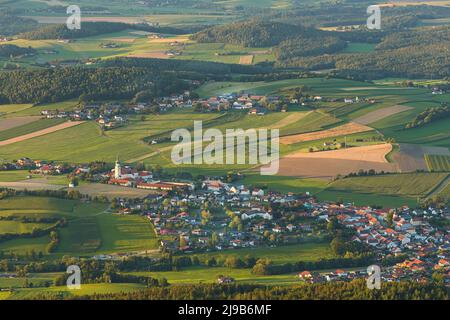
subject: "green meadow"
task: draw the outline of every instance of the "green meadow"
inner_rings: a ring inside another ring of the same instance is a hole
[[[22,300],[33,299],[44,293],[52,294],[65,297],[69,297],[99,294],[103,294],[124,293],[138,291],[146,288],[144,285],[136,284],[114,284],[102,283],[100,284],[83,284],[80,290],[71,290],[66,287],[57,287],[53,286],[48,288],[25,288],[16,290],[6,297],[6,299],[11,300]]]
[[[356,177],[341,179],[332,183],[323,190],[317,194],[318,198],[324,200],[338,200],[346,202],[353,202],[358,205],[381,205],[387,207],[398,207],[406,204],[412,206],[416,205],[418,199],[427,195],[435,189],[446,178],[447,174],[443,173],[408,173],[404,174],[390,174],[367,177]]]
[[[16,137],[32,133],[38,131],[46,129],[65,122],[65,120],[61,119],[42,119],[20,126],[16,127],[6,130],[0,131],[0,141],[7,140]]]
[[[58,229],[60,242],[55,252],[50,255],[54,257],[61,257],[65,255],[78,256],[90,256],[100,253],[111,253],[152,250],[158,247],[156,235],[150,222],[145,217],[116,215],[108,211],[107,205],[101,203],[91,202],[87,203],[71,200],[40,197],[14,197],[0,200],[0,216],[33,217],[63,217],[67,219],[67,226]],[[48,235],[37,238],[22,238],[0,242],[0,250],[8,252],[24,253],[33,249],[46,253],[46,246],[49,242]],[[43,226],[39,224],[18,223],[14,221],[0,221],[0,233],[17,232],[23,233],[35,227],[42,228]]]
[[[138,275],[148,275],[157,278],[166,278],[171,283],[175,284],[192,283],[216,283],[219,275],[231,276],[239,283],[278,284],[290,284],[298,282],[296,278],[295,274],[287,274],[272,276],[260,276],[252,274],[250,269],[235,269],[223,267],[188,267],[178,271],[158,272],[143,272],[131,273]],[[257,258],[268,258],[275,264],[294,263],[300,261],[316,261],[320,259],[332,258],[334,256],[328,243],[305,243],[296,245],[268,248],[257,248],[229,250],[217,253],[215,252],[197,255],[202,258],[209,257],[213,257],[217,260],[223,260],[230,256],[241,256],[239,257],[251,256]]]

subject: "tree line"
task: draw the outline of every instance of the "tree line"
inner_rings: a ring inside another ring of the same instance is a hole
[[[365,279],[360,279],[349,282],[339,282],[284,286],[269,286],[250,284],[229,284],[225,285],[211,284],[189,285],[190,284],[165,287],[153,287],[138,291],[126,293],[97,294],[73,297],[63,297],[54,293],[42,293],[33,297],[33,299],[43,300],[48,299],[69,299],[92,300],[449,300],[449,291],[444,285],[434,282],[425,283],[403,282],[382,283],[381,290],[368,290]]]

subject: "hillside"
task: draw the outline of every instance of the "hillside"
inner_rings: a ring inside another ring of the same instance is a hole
[[[222,26],[212,27],[197,33],[192,36],[192,39],[202,43],[219,42],[240,45],[247,47],[260,47],[273,46],[277,45],[284,40],[302,33],[311,33],[302,27],[278,22],[262,21],[255,20],[252,21],[232,23],[227,25]]]

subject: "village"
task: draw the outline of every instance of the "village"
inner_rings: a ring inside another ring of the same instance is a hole
[[[395,264],[382,267],[382,278],[386,281],[398,281],[404,279],[412,279],[419,282],[429,280],[436,271],[446,274],[446,283],[449,284],[450,257],[449,208],[410,208],[406,206],[389,209],[356,206],[350,203],[336,203],[319,201],[309,193],[301,194],[272,192],[263,187],[243,185],[238,174],[234,177],[205,177],[200,181],[192,179],[173,179],[161,180],[161,174],[155,181],[155,174],[147,169],[124,166],[117,160],[113,169],[104,165],[61,165],[22,158],[15,163],[4,166],[1,170],[27,169],[32,174],[64,174],[71,177],[69,188],[75,187],[74,178],[85,179],[89,172],[96,182],[151,190],[155,192],[142,199],[115,198],[111,202],[111,213],[122,215],[136,214],[147,217],[160,241],[161,250],[179,255],[230,250],[238,250],[242,248],[274,247],[313,242],[330,242],[333,236],[328,229],[329,223],[336,223],[352,235],[347,241],[355,244],[374,254],[381,263],[386,259],[395,259]],[[323,273],[305,270],[298,274],[299,280],[311,283],[330,281],[349,281],[355,278],[368,276],[363,267],[349,270],[340,269]]]
[[[231,110],[244,111],[251,115],[263,116],[270,112],[288,112],[290,107],[305,107],[311,109],[315,108],[315,103],[328,102],[336,102],[340,101],[346,104],[363,103],[363,102],[372,104],[377,102],[375,99],[354,97],[342,98],[326,98],[318,95],[312,96],[305,94],[293,94],[289,97],[277,96],[254,95],[246,93],[233,93],[205,98],[199,98],[198,95],[190,91],[185,91],[183,94],[164,97],[156,99],[152,102],[138,102],[134,103],[114,102],[98,103],[80,102],[78,107],[71,111],[61,110],[45,110],[41,111],[41,117],[49,119],[66,119],[74,121],[96,121],[100,126],[106,130],[117,128],[127,124],[129,116],[162,113],[179,108],[191,108],[196,112],[219,112]],[[194,86],[200,83],[193,83]]]

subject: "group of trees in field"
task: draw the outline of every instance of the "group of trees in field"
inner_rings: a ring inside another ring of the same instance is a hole
[[[35,54],[36,50],[30,47],[25,48],[10,44],[3,44],[5,45],[0,45],[0,57],[7,57],[7,58],[20,56],[28,54]]]
[[[409,129],[423,126],[432,122],[448,118],[450,117],[450,107],[447,105],[443,105],[439,107],[432,107],[427,109],[419,114],[410,122],[405,125],[405,129]]]

